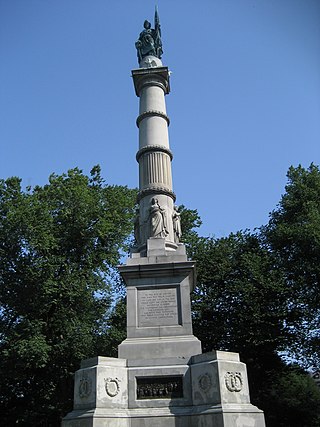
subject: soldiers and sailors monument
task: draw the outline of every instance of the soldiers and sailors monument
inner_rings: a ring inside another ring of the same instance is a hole
[[[195,263],[187,258],[185,245],[179,241],[182,233],[179,213],[175,204],[176,198],[173,189],[171,164],[173,155],[170,149],[168,130],[170,121],[166,111],[165,96],[170,93],[170,71],[161,61],[163,51],[160,20],[156,9],[153,29],[150,22],[146,20],[135,44],[137,52],[139,68],[131,70],[135,92],[139,100],[139,112],[136,122],[139,132],[139,145],[136,157],[139,167],[139,180],[138,207],[134,227],[136,244],[127,260],[119,269],[127,287],[127,338],[118,346],[118,358],[99,356],[83,361],[79,370],[75,373],[74,408],[62,421],[62,427],[265,427],[263,412],[250,403],[246,365],[240,361],[237,353],[218,351],[202,354],[200,341],[193,335],[190,294],[196,283]]]

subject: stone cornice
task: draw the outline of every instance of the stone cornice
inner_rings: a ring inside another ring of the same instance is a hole
[[[145,86],[157,86],[163,89],[164,93],[167,94],[170,92],[169,77],[169,72],[168,67],[156,67],[152,68],[143,68],[132,70],[132,75],[136,94],[139,98],[141,90]]]
[[[190,275],[193,279],[195,275],[195,261],[182,261],[174,262],[174,256],[172,256],[171,260],[168,256],[168,262],[161,262],[155,263],[153,262],[145,264],[141,263],[137,265],[122,265],[118,267],[122,275],[126,278],[147,277],[151,277],[155,276],[158,277],[162,276],[166,277],[168,276],[172,277],[177,276],[186,276]]]
[[[144,119],[148,117],[152,117],[155,116],[160,117],[166,120],[169,127],[170,121],[170,120],[168,116],[164,113],[160,111],[154,110],[150,110],[144,112],[137,117],[136,123],[138,128],[139,128],[140,122]]]
[[[143,147],[137,152],[136,156],[136,160],[139,162],[140,157],[144,154],[148,152],[162,152],[168,154],[171,160],[173,159],[173,155],[171,151],[171,150],[164,146],[158,145],[150,145]]]

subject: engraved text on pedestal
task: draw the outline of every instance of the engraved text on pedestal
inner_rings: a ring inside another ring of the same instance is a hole
[[[138,289],[138,319],[140,327],[160,326],[179,325],[178,300],[177,293],[178,289],[175,287],[168,288]]]

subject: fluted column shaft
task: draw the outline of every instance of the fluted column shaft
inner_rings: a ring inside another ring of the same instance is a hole
[[[139,150],[137,154],[137,160],[139,164],[139,193],[138,197],[139,207],[139,223],[135,229],[139,229],[139,244],[144,245],[149,237],[161,237],[153,234],[150,215],[153,206],[158,205],[167,231],[160,236],[165,238],[168,245],[174,247],[174,233],[172,219],[174,212],[174,206],[175,196],[173,192],[171,164],[172,156],[169,146],[168,126],[170,122],[166,112],[165,95],[170,92],[169,79],[169,72],[167,67],[155,67],[153,68],[142,68],[132,71],[136,94],[140,98],[139,109],[139,115],[137,119],[137,125],[139,129]]]

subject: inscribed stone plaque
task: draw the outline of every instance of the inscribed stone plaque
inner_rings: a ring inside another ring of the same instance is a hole
[[[138,292],[138,322],[140,327],[179,325],[178,306],[177,290],[176,286],[171,288],[139,289]]]

